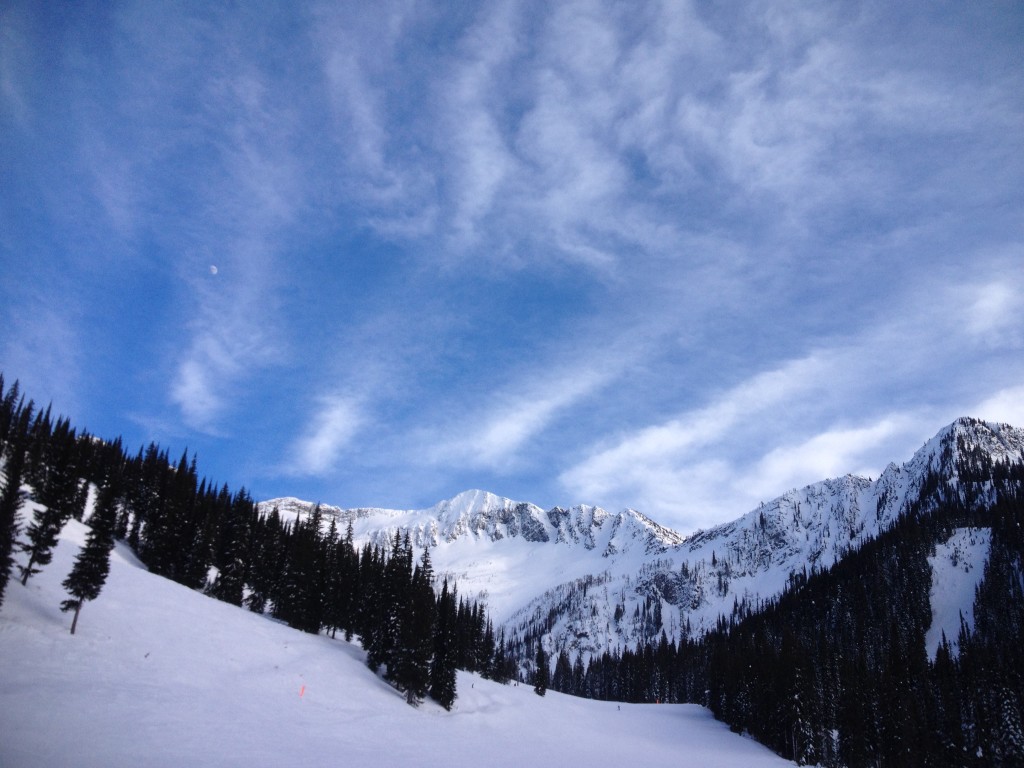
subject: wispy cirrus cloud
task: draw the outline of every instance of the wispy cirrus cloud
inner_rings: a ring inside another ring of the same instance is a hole
[[[298,476],[322,476],[336,469],[343,453],[367,421],[360,398],[342,394],[334,394],[318,398],[314,412],[301,435],[294,441],[289,451],[290,457],[285,468],[288,474]]]
[[[6,331],[0,346],[0,369],[8,378],[8,387],[16,377],[20,382],[22,391],[30,397],[51,399],[61,413],[70,412],[81,405],[78,393],[78,380],[86,360],[83,353],[81,334],[77,330],[75,320],[81,313],[80,308],[67,306],[53,307],[47,295],[30,289],[30,299],[22,295],[18,304],[7,306],[2,316]],[[45,407],[46,402],[37,402],[37,406]]]
[[[564,418],[566,413],[597,393],[622,371],[615,369],[600,370],[577,368],[526,379],[517,388],[494,396],[443,427],[431,429],[424,439],[426,443],[423,452],[430,464],[437,466],[454,466],[471,469],[484,469],[505,475],[530,458],[530,444],[550,429],[555,421]]]
[[[683,500],[698,490],[691,485],[699,478],[729,475],[720,460],[708,463],[706,456],[723,443],[734,443],[752,423],[778,422],[787,405],[820,388],[832,365],[827,356],[818,355],[792,361],[776,369],[759,374],[715,398],[712,403],[663,422],[628,433],[607,447],[562,472],[560,482],[577,498],[598,500],[632,498],[635,504],[654,513],[680,514],[679,505],[698,519],[701,514]],[[681,486],[691,486],[684,495]]]
[[[927,436],[921,433],[922,423],[929,420],[919,413],[893,413],[871,422],[847,427],[839,427],[811,435],[797,443],[779,445],[770,449],[750,468],[742,480],[743,490],[748,499],[769,499],[791,488],[798,488],[819,480],[850,474],[876,477],[885,466],[879,464],[879,457],[885,450],[901,448],[908,441],[923,441]],[[903,460],[910,457],[898,455],[894,450],[891,461]]]
[[[428,162],[419,109],[425,97],[424,86],[434,65],[424,61],[424,70],[412,72],[401,65],[408,46],[416,40],[417,8],[414,3],[398,2],[376,7],[371,11],[355,6],[343,6],[333,3],[315,4],[310,14],[313,22],[308,34],[314,44],[315,63],[322,75],[328,107],[327,148],[331,155],[328,166],[336,178],[328,187],[332,198],[341,208],[351,205],[359,213],[360,226],[368,226],[385,237],[402,242],[435,234],[439,207],[436,195],[437,173]]]
[[[0,12],[0,113],[7,115],[22,129],[27,129],[31,120],[31,109],[24,91],[26,83],[31,56],[28,39],[23,28],[27,19],[13,6],[5,6]]]
[[[416,41],[435,34],[441,23],[431,11],[397,3],[378,16],[326,10],[317,16],[323,66],[335,106],[338,147],[355,173],[354,200],[368,206],[377,231],[404,241],[427,238],[422,258],[444,262],[470,257],[508,266],[563,260],[589,268],[601,279],[621,279],[621,269],[648,266],[685,268],[692,239],[713,235],[761,250],[766,269],[788,270],[812,241],[766,255],[762,244],[834,226],[846,215],[880,217],[897,207],[920,203],[923,190],[949,186],[950,177],[989,165],[984,145],[954,155],[943,171],[904,152],[904,162],[894,162],[890,136],[918,136],[927,143],[970,135],[985,123],[1009,124],[1015,111],[968,83],[951,95],[948,79],[934,76],[927,68],[884,66],[891,51],[872,52],[868,43],[877,37],[873,11],[858,15],[822,7],[780,10],[770,4],[754,5],[743,19],[723,18],[690,2],[627,10],[584,1],[549,7],[529,3],[497,2],[478,7],[444,30],[456,36],[444,55],[424,59]],[[943,173],[942,183],[930,184],[925,170]],[[401,64],[410,58],[423,64],[412,72]]]
[[[960,285],[938,276],[910,289],[901,298],[900,313],[882,318],[844,339],[837,339],[802,358],[788,360],[711,397],[706,404],[649,426],[626,432],[563,471],[559,480],[571,495],[617,506],[629,502],[688,530],[739,514],[762,500],[825,477],[849,473],[878,474],[889,461],[909,458],[909,453],[937,429],[962,414],[1010,420],[1021,412],[1014,404],[1020,387],[1006,386],[1024,371],[1019,355],[1024,319],[1012,309],[1022,306],[1020,279],[1002,274],[1003,258],[979,265],[978,273]],[[993,330],[1003,342],[1000,368],[992,368],[990,339]],[[993,393],[981,404],[975,396],[981,388]],[[929,397],[920,397],[925,382],[929,382]],[[979,387],[981,374],[989,380]]]
[[[1018,426],[1024,423],[1024,385],[1006,387],[992,393],[981,402],[973,406],[970,410],[970,414],[986,420]]]
[[[108,105],[122,121],[110,136],[86,131],[82,158],[92,177],[94,193],[128,251],[147,241],[149,256],[173,282],[160,290],[176,299],[180,319],[173,335],[158,341],[169,354],[168,396],[190,428],[213,434],[225,432],[221,419],[245,391],[244,382],[284,358],[277,284],[281,274],[278,249],[303,206],[307,188],[300,180],[304,163],[296,154],[296,103],[285,89],[286,80],[270,72],[256,50],[243,44],[237,33],[246,20],[212,9],[169,21],[161,9],[127,5],[116,17],[125,66],[115,73],[124,86]],[[154,50],[148,43],[161,40]]]
[[[16,194],[0,197],[0,248],[13,276],[27,266],[42,299],[24,298],[8,280],[13,351],[50,326],[72,354],[88,348],[95,366],[70,366],[64,373],[138,395],[127,407],[155,439],[168,434],[226,451],[270,474],[323,488],[445,493],[464,483],[501,482],[561,502],[591,501],[694,520],[729,513],[720,479],[729,476],[734,500],[823,471],[861,471],[893,458],[975,403],[1003,412],[1012,405],[1022,350],[1020,201],[1024,162],[1018,143],[1024,73],[1015,64],[1019,13],[977,4],[938,14],[881,3],[728,4],[507,0],[458,5],[400,0],[367,7],[316,1],[278,8],[122,2],[101,21],[69,14],[55,26],[38,3],[16,0],[0,22],[0,148]],[[286,446],[292,474],[282,471],[279,446]]]
[[[260,244],[249,250],[236,243],[233,249],[223,253],[216,274],[212,274],[206,261],[189,260],[194,274],[182,276],[184,281],[192,290],[186,301],[196,316],[186,324],[186,342],[180,347],[173,360],[174,373],[169,386],[170,398],[191,428],[214,434],[223,434],[218,422],[242,397],[246,381],[266,367],[280,362],[285,356],[278,330],[273,323],[276,308],[271,285],[271,272]]]

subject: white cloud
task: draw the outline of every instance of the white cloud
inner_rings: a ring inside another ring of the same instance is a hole
[[[278,287],[282,281],[280,246],[314,185],[302,173],[303,162],[296,146],[296,106],[275,75],[238,37],[240,18],[214,13],[187,20],[203,33],[189,36],[178,23],[165,35],[160,9],[129,8],[120,20],[126,38],[140,47],[141,73],[121,72],[125,87],[118,95],[124,131],[85,145],[86,163],[94,172],[96,195],[127,244],[142,235],[157,242],[147,253],[174,255],[175,261],[163,270],[179,279],[175,286],[160,288],[168,295],[178,294],[179,331],[159,344],[171,350],[169,396],[188,427],[212,434],[225,431],[224,416],[244,398],[246,383],[285,357]],[[197,157],[187,168],[169,168],[170,158]],[[183,69],[183,62],[204,59],[205,67]],[[209,263],[218,263],[218,280],[209,280]],[[142,41],[157,40],[159,56]],[[178,188],[175,173],[188,176]],[[173,109],[174,101],[189,105]]]
[[[331,173],[345,179],[336,194],[364,210],[364,222],[382,235],[400,239],[420,239],[434,233],[439,212],[435,187],[439,177],[422,156],[423,134],[408,135],[402,122],[394,120],[394,110],[405,111],[426,96],[418,91],[409,93],[408,74],[401,69],[403,39],[417,7],[411,3],[395,3],[365,11],[357,6],[343,7],[333,2],[319,5],[313,15],[315,23],[310,32],[327,87],[326,94],[333,118],[328,127],[329,151],[336,155],[327,163]]]
[[[708,399],[704,405],[610,439],[604,447],[563,470],[558,479],[573,498],[614,506],[650,504],[642,511],[689,530],[739,516],[758,502],[811,482],[848,473],[876,475],[891,461],[901,461],[943,425],[964,414],[1024,425],[1024,389],[1008,384],[1024,373],[1024,365],[1011,342],[1020,335],[1024,320],[1016,311],[1014,280],[990,277],[1003,263],[977,260],[967,276],[951,281],[948,274],[932,275],[892,298],[900,312],[883,315],[808,355],[782,363]],[[992,339],[1000,339],[1002,365],[992,367]],[[976,398],[985,391],[994,391],[979,403]]]
[[[975,287],[972,291],[973,295],[967,311],[966,326],[971,333],[978,335],[1000,334],[1012,328],[1020,322],[1020,315],[1024,307],[1024,299],[1018,287],[1005,279],[1001,279]]]
[[[847,473],[876,477],[889,462],[909,459],[909,450],[931,435],[936,426],[927,413],[895,413],[862,425],[830,428],[822,432],[807,432],[802,418],[789,425],[765,413],[774,409],[796,412],[801,406],[789,397],[815,397],[815,392],[791,390],[774,399],[743,403],[733,394],[700,413],[631,435],[616,447],[592,457],[562,474],[560,480],[575,498],[603,503],[610,498],[634,506],[662,521],[686,531],[708,527],[746,513],[760,501],[771,499],[791,489]],[[735,415],[720,422],[710,415],[716,412]]]
[[[52,400],[59,413],[68,414],[76,412],[79,404],[78,390],[84,361],[82,354],[82,338],[77,326],[76,317],[80,312],[74,301],[65,301],[58,304],[29,288],[16,304],[4,308],[3,319],[5,329],[0,346],[0,369],[4,374],[9,385],[18,378],[22,390],[44,408],[47,400]]]
[[[458,60],[441,91],[445,94],[445,104],[440,127],[446,134],[442,139],[444,151],[452,161],[447,166],[448,173],[457,183],[452,193],[452,226],[456,247],[465,248],[479,242],[478,222],[490,212],[507,178],[516,171],[516,163],[494,109],[502,103],[500,73],[518,52],[518,28],[520,21],[515,3],[502,3],[467,32]]]
[[[357,55],[358,48],[346,34],[336,30],[333,36],[327,39],[328,50],[324,64],[334,105],[340,116],[339,124],[344,126],[337,139],[352,169],[364,183],[360,190],[366,195],[383,202],[391,202],[401,190],[401,179],[389,165],[386,151],[388,138],[379,92],[367,81],[368,77]]]
[[[25,85],[24,77],[30,60],[31,46],[21,27],[31,23],[21,17],[15,6],[11,5],[0,10],[0,114],[5,113],[11,116],[18,127],[24,130],[28,128],[31,122],[31,110],[24,93]]]
[[[1024,428],[1024,385],[1001,389],[974,406],[969,413],[961,414],[975,417],[994,422],[1008,423],[1014,426]]]
[[[829,364],[820,357],[813,356],[791,362],[775,370],[759,374],[718,397],[706,407],[685,413],[662,424],[641,429],[622,438],[613,447],[602,450],[562,473],[559,481],[579,498],[599,499],[624,487],[639,490],[653,479],[664,478],[681,465],[699,461],[704,449],[727,439],[743,421],[765,418],[767,411],[782,408],[789,402],[820,388]]]
[[[485,405],[472,408],[441,428],[432,428],[420,439],[425,446],[419,453],[427,457],[430,464],[489,469],[500,473],[512,471],[529,451],[531,442],[550,428],[555,421],[596,393],[621,373],[622,367],[610,366],[601,369],[586,367],[564,369],[556,374],[551,372],[527,371],[518,386],[496,394]]]
[[[908,457],[884,451],[907,441],[922,441],[931,435],[921,432],[926,419],[910,414],[892,414],[872,423],[855,427],[837,428],[813,435],[795,444],[787,444],[772,448],[741,476],[734,484],[747,490],[747,495],[752,498],[770,499],[791,488],[798,488],[823,479],[849,474],[877,477],[890,461],[902,460]]]
[[[607,381],[607,376],[594,375],[588,372],[574,374],[543,390],[501,405],[487,417],[481,434],[473,436],[471,445],[462,446],[471,461],[494,468],[501,468],[519,454],[529,441],[548,427],[552,420],[558,417],[562,412],[593,393]]]
[[[286,355],[280,328],[279,303],[274,292],[274,257],[257,231],[247,237],[229,230],[223,236],[236,239],[222,241],[224,249],[220,254],[217,280],[210,279],[205,250],[181,262],[179,270],[183,284],[191,291],[191,311],[195,314],[187,323],[186,341],[176,355],[175,369],[170,388],[170,398],[180,409],[186,424],[195,429],[213,434],[221,431],[220,420],[242,398],[246,378],[258,376],[266,367],[280,364]]]
[[[218,386],[211,379],[220,373],[216,370],[221,366],[202,355],[195,355],[181,362],[171,386],[171,398],[180,408],[187,424],[212,431],[209,425],[221,412],[223,405]]]
[[[310,420],[305,431],[293,444],[290,451],[291,458],[288,465],[289,474],[301,476],[323,476],[335,469],[344,451],[367,421],[360,399],[345,395],[335,394],[322,397],[318,402],[317,410]]]

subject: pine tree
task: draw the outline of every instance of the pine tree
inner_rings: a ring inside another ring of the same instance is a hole
[[[569,693],[571,686],[571,682],[572,668],[566,651],[563,647],[559,652],[556,661],[554,674],[551,681],[551,685],[552,689],[563,693]]]
[[[0,605],[2,605],[6,588],[14,562],[14,551],[17,534],[17,514],[26,496],[20,488],[25,470],[26,444],[33,405],[30,403],[22,409],[14,424],[7,429],[5,448],[0,455],[6,455],[6,464],[4,468],[5,482],[3,490],[0,494]]]
[[[20,543],[20,549],[29,556],[27,563],[19,568],[22,584],[27,584],[28,579],[52,561],[52,550],[65,523],[72,517],[80,517],[80,510],[84,502],[82,484],[78,475],[78,455],[76,434],[66,419],[60,420],[50,433],[48,424],[49,414],[48,408],[45,417],[38,418],[33,426],[34,440],[42,442],[34,469],[37,500],[45,507],[36,514],[26,530],[27,542]]]
[[[6,451],[8,441],[13,430],[16,432],[15,427],[24,406],[24,397],[20,392],[20,386],[18,380],[4,393],[4,375],[0,372],[0,456]]]
[[[430,682],[429,695],[447,710],[450,710],[456,697],[457,641],[456,629],[457,613],[457,605],[455,593],[449,591],[447,577],[443,583],[441,594],[437,602],[437,620],[433,639],[434,648],[430,671]]]
[[[249,569],[247,556],[249,549],[254,503],[244,488],[233,499],[226,518],[223,522],[221,536],[222,541],[220,569],[217,577],[208,591],[213,597],[238,606],[242,605],[245,584]]]
[[[478,668],[481,675],[486,679],[494,679],[494,664],[496,651],[493,625],[486,615],[483,607],[480,606],[480,621],[484,628],[478,647]]]
[[[1005,765],[1020,764],[1024,759],[1024,731],[1019,704],[1014,694],[1007,684],[999,684],[994,692],[995,730],[997,735],[996,742],[993,746],[995,754]]]
[[[335,547],[336,551],[333,560],[333,570],[330,576],[329,587],[329,623],[333,630],[340,629],[344,631],[345,640],[350,640],[354,631],[356,597],[358,589],[358,557],[354,547],[353,523],[350,517],[347,524],[345,536]]]
[[[503,629],[495,644],[495,649],[492,670],[491,679],[498,683],[505,684],[509,683],[513,675],[514,663],[511,652],[507,646],[505,641]]]
[[[5,591],[14,562],[13,553],[17,527],[17,514],[25,497],[20,488],[24,461],[24,453],[16,450],[5,466],[5,484],[0,497],[0,605],[2,605]]]
[[[430,668],[434,647],[433,643],[436,618],[436,601],[433,590],[433,573],[429,555],[429,549],[425,549],[421,563],[413,574],[398,645],[395,654],[395,683],[406,692],[407,703],[414,705],[421,701],[430,688]]]
[[[91,528],[85,544],[77,558],[70,573],[61,585],[72,595],[60,605],[63,612],[75,610],[70,632],[75,634],[80,611],[85,601],[94,600],[100,593],[109,572],[109,556],[114,544],[113,536],[117,513],[116,502],[118,491],[115,482],[109,482],[100,491],[95,510],[90,519]]]
[[[537,650],[535,660],[536,668],[534,678],[534,692],[543,697],[548,689],[550,673],[547,654],[545,653],[540,637],[537,640]]]
[[[366,544],[361,553],[359,565],[359,574],[360,594],[358,598],[358,620],[357,633],[360,637],[362,645],[367,654],[367,665],[375,673],[385,661],[386,643],[385,633],[387,608],[384,590],[386,585],[383,554],[378,547]]]
[[[26,532],[28,541],[19,543],[20,550],[28,555],[27,564],[18,566],[22,584],[26,585],[28,580],[31,576],[41,572],[41,566],[49,564],[52,559],[52,551],[57,542],[59,534],[68,518],[64,516],[59,508],[48,507],[36,513]]]
[[[407,618],[407,608],[411,602],[410,595],[413,569],[411,544],[407,533],[403,540],[400,531],[396,531],[391,554],[384,567],[384,577],[383,588],[380,598],[384,608],[381,617],[378,651],[381,662],[387,667],[386,677],[393,681],[397,670],[396,657],[396,649],[401,641],[403,630],[403,623]]]

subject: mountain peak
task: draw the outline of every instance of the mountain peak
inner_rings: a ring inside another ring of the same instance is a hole
[[[471,489],[462,492],[449,499],[443,500],[434,505],[430,511],[440,516],[451,517],[470,516],[513,508],[521,503],[480,489]]]
[[[1024,430],[1005,423],[991,422],[969,417],[961,417],[955,421],[941,433],[948,439],[957,438],[958,449],[979,449],[990,454],[994,460],[1006,458],[1019,459],[1024,455]]]

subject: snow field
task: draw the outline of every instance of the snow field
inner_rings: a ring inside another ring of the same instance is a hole
[[[929,595],[933,620],[926,634],[925,644],[929,659],[934,660],[944,633],[955,656],[958,652],[962,617],[968,628],[974,630],[973,608],[976,590],[981,583],[991,547],[991,530],[987,528],[958,528],[945,543],[937,546],[935,554],[929,558],[932,574],[932,583]]]
[[[211,599],[147,572],[121,543],[112,552],[110,576],[99,599],[84,606],[76,636],[69,635],[70,616],[58,610],[65,593],[60,587],[89,529],[73,520],[66,527],[52,563],[24,587],[12,579],[0,615],[0,764],[6,768],[161,766],[264,766],[342,764],[349,766],[501,766],[582,764],[595,768],[651,761],[679,766],[761,767],[788,763],[751,740],[734,734],[695,705],[630,705],[587,701],[550,692],[541,699],[527,685],[503,686],[460,672],[456,708],[450,713],[427,701],[417,709],[367,669],[358,645],[298,632],[264,617]]]

